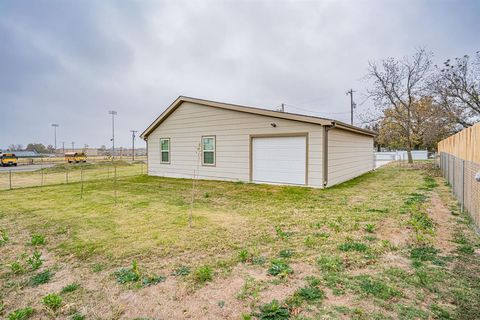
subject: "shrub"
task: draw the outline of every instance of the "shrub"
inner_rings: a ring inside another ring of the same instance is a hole
[[[56,310],[60,307],[62,302],[62,299],[59,295],[55,294],[47,294],[42,300],[43,304],[48,308],[55,311]]]
[[[317,262],[319,266],[322,271],[333,272],[337,272],[342,271],[344,267],[342,258],[339,256],[321,256],[317,261]]]
[[[190,274],[190,268],[187,266],[182,265],[178,267],[172,272],[173,277],[174,276],[186,276]]]
[[[270,266],[268,270],[268,274],[275,276],[285,277],[289,274],[293,273],[293,269],[282,259],[274,259],[273,261],[272,259]]]
[[[211,281],[213,278],[213,270],[208,266],[200,266],[195,272],[195,280],[199,283],[203,283],[209,281]]]
[[[260,320],[280,320],[289,319],[290,317],[290,313],[288,308],[286,307],[281,305],[277,300],[273,300],[273,301],[267,304],[265,304],[259,307],[259,313],[258,313],[254,315]]]
[[[31,245],[35,246],[38,245],[44,245],[45,243],[45,239],[43,235],[37,234],[33,234],[31,237]]]
[[[49,282],[52,277],[53,277],[53,273],[48,270],[43,271],[35,275],[31,278],[29,282],[31,286],[37,286]]]
[[[25,307],[27,308],[18,309],[10,313],[7,317],[8,320],[25,320],[29,318],[30,318],[33,313],[33,308],[29,307]]]
[[[75,283],[70,283],[72,284],[69,284],[62,288],[61,292],[64,293],[69,293],[75,291],[80,287],[79,284]]]
[[[352,251],[365,252],[368,248],[369,247],[365,244],[360,242],[352,241],[348,241],[344,243],[343,243],[338,246],[338,249],[342,251]]]
[[[41,252],[35,250],[31,257],[30,256],[27,260],[28,265],[29,264],[32,270],[37,270],[43,263],[42,256]]]

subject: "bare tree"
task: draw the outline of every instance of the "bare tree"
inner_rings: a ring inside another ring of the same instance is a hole
[[[473,60],[467,55],[461,58],[457,58],[453,61],[449,60],[445,61],[442,68],[437,67],[437,71],[433,78],[432,86],[433,94],[436,98],[438,103],[455,119],[457,123],[464,127],[468,127],[472,125],[480,119],[480,52],[477,52]]]
[[[367,78],[373,81],[373,88],[367,92],[374,98],[376,107],[381,111],[389,110],[389,116],[391,120],[398,128],[404,137],[408,156],[408,163],[413,163],[411,151],[414,145],[413,136],[413,121],[414,103],[427,95],[428,90],[428,81],[432,65],[431,60],[432,54],[424,49],[419,49],[413,56],[404,58],[400,60],[392,58],[382,60],[380,64],[370,61]]]

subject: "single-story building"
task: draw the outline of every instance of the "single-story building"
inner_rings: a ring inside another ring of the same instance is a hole
[[[374,169],[374,132],[330,119],[250,107],[180,96],[140,135],[147,142],[148,174],[155,176],[186,178],[192,178],[194,173],[201,179],[207,179],[310,186],[315,187],[328,187],[351,179]]]

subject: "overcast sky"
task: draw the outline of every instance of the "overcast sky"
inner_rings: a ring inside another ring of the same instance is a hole
[[[369,61],[412,54],[417,47],[425,47],[435,53],[435,62],[480,51],[480,1],[379,1],[173,1],[41,1],[0,0],[0,148],[13,143],[25,145],[30,142],[54,144],[52,123],[59,123],[57,145],[64,141],[69,147],[74,140],[77,146],[110,146],[111,122],[108,110],[117,110],[116,127],[117,145],[130,146],[130,129],[142,131],[178,96],[182,95],[273,109],[283,102],[287,104],[286,111],[311,114],[349,122],[349,98],[344,94],[349,87],[357,90],[355,102],[362,103],[367,83],[363,80]],[[360,113],[373,105],[368,99],[357,109]]]

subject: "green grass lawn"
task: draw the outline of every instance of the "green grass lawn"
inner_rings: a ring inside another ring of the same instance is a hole
[[[441,318],[474,319],[480,317],[480,259],[478,252],[479,241],[469,225],[467,215],[458,215],[458,207],[449,194],[448,187],[429,164],[415,168],[388,166],[335,187],[323,190],[318,189],[211,181],[198,181],[192,207],[192,180],[162,178],[143,175],[120,177],[117,181],[117,202],[114,197],[113,181],[92,171],[90,180],[85,183],[81,200],[79,183],[62,184],[0,192],[0,229],[9,236],[0,247],[0,308],[6,316],[13,310],[33,306],[33,317],[85,315],[89,318],[130,318],[160,315],[176,319],[175,307],[194,318],[209,317],[184,306],[185,301],[194,301],[191,306],[216,318],[247,319],[272,314],[274,319],[283,319],[282,314],[298,319],[311,318]],[[121,300],[122,294],[149,295],[154,287],[161,291],[163,287],[186,289],[169,304],[172,296],[153,295],[150,311],[134,308],[101,312],[101,305],[122,303],[108,298],[107,292]],[[439,233],[439,223],[431,213],[433,199],[440,199],[442,207],[448,208],[448,233]],[[69,285],[57,275],[71,269],[78,273],[74,282],[81,288],[73,293],[64,293],[54,285]],[[42,304],[42,296],[52,292],[62,297],[64,308],[52,309]],[[39,271],[50,271],[54,274],[47,284],[32,286],[32,278]],[[37,248],[43,254],[44,264],[34,271],[27,260]],[[31,245],[32,234],[45,239],[42,245]],[[210,304],[204,298],[216,294],[223,298]],[[239,277],[243,284],[236,293],[230,292]],[[21,304],[17,298],[23,295],[29,298]],[[24,270],[15,272],[14,261]],[[90,278],[103,285],[88,284]]]

